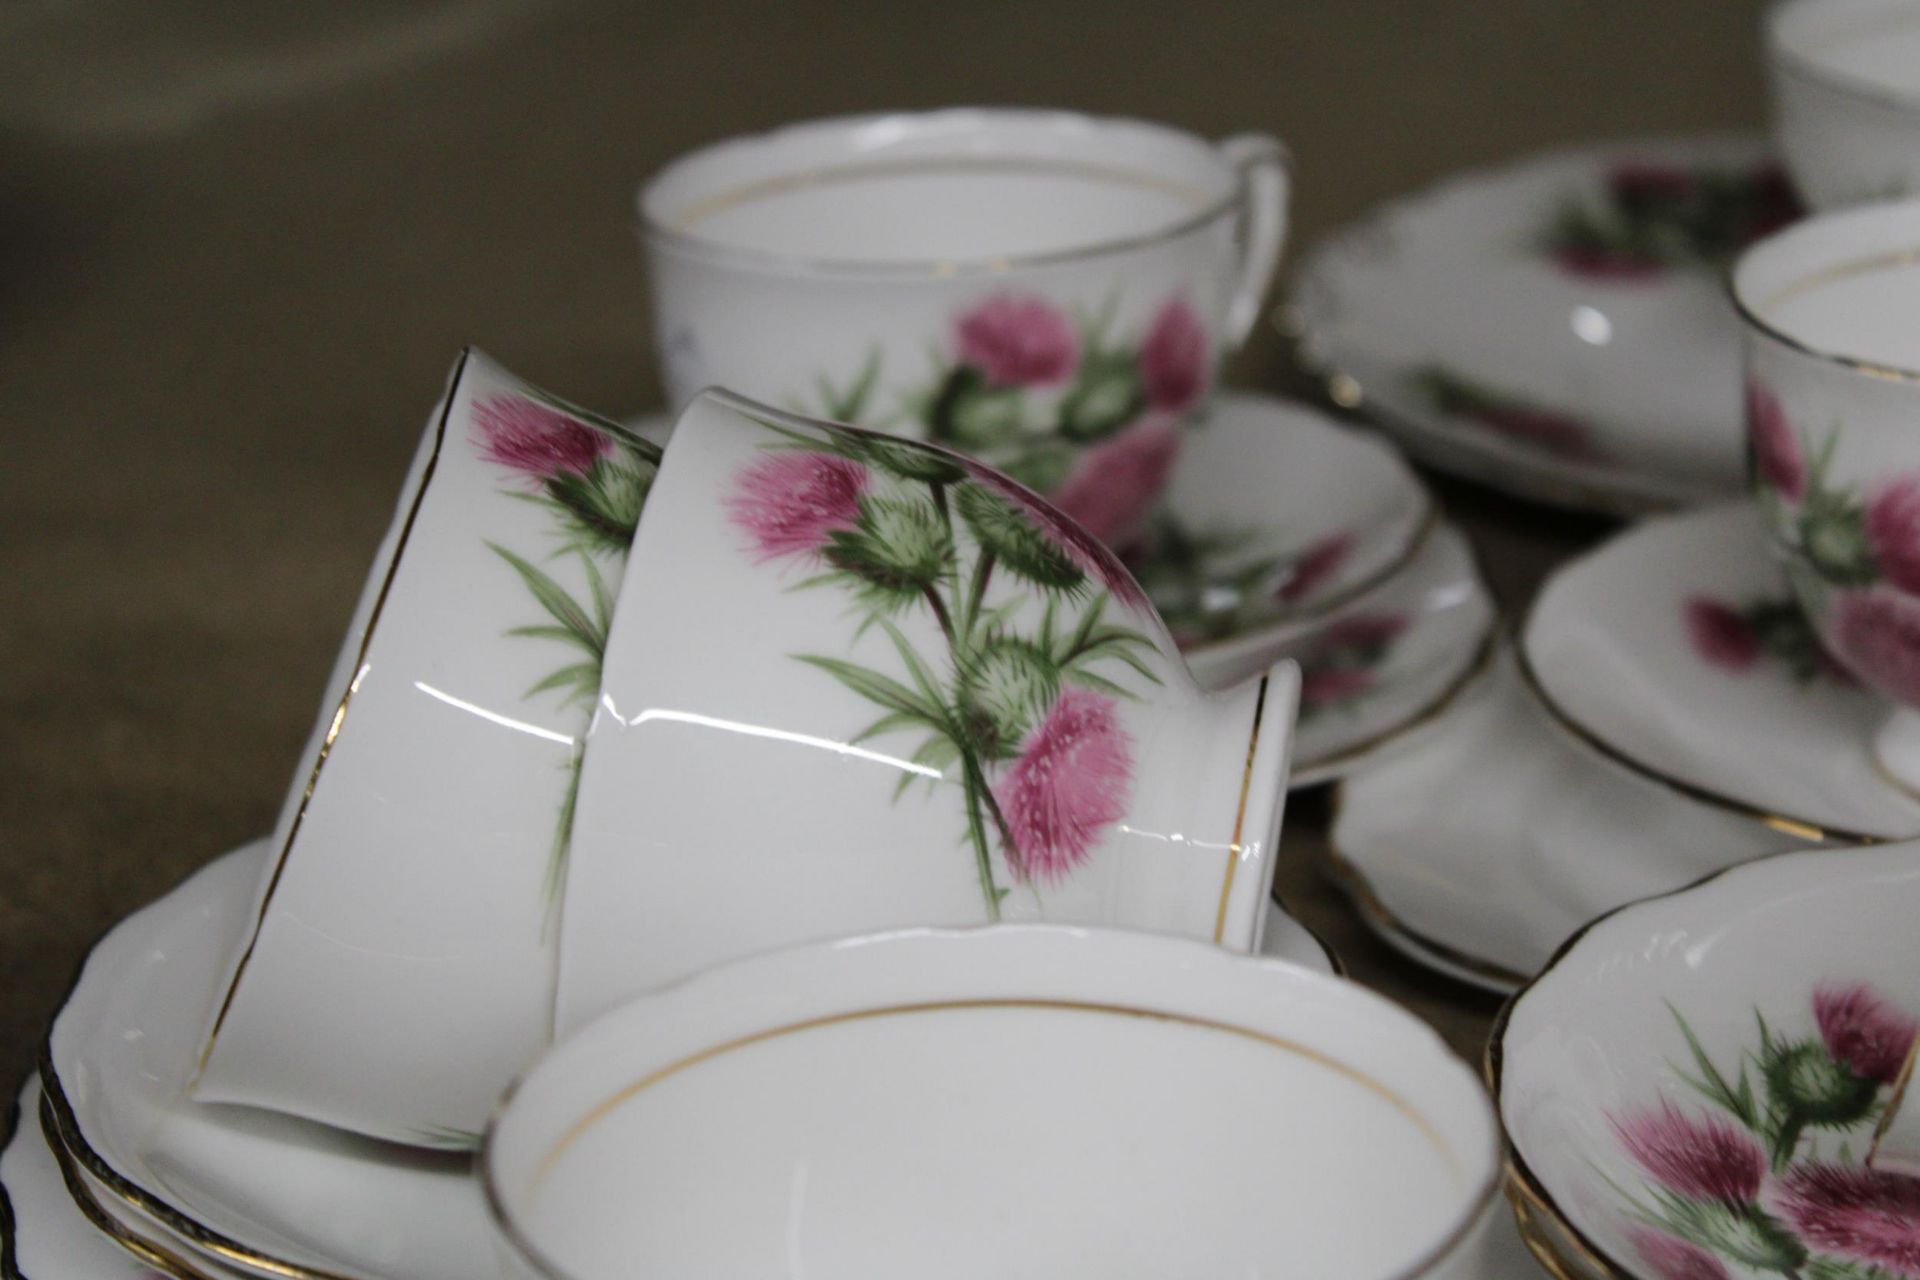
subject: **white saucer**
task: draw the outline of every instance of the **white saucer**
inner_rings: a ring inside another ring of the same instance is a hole
[[[245,912],[268,843],[261,841],[225,856],[113,929],[94,949],[51,1034],[41,1073],[65,1145],[121,1222],[150,1224],[150,1238],[193,1256],[198,1266],[279,1280],[350,1277],[360,1280],[466,1280],[495,1273],[495,1241],[467,1158],[394,1146],[286,1116],[185,1100],[204,1005],[217,994],[223,922]],[[1309,930],[1272,907],[1262,951],[1325,971],[1336,966]]]
[[[1342,406],[1362,408],[1418,456],[1436,466],[1543,501],[1617,512],[1637,512],[1738,491],[1742,472],[1739,332],[1720,279],[1721,260],[1705,259],[1674,217],[1633,222],[1625,210],[1702,208],[1714,202],[1704,184],[1737,175],[1755,213],[1765,203],[1757,175],[1771,171],[1759,142],[1729,137],[1683,137],[1582,147],[1529,156],[1500,168],[1458,175],[1426,191],[1390,203],[1309,253],[1281,322],[1299,338],[1298,356]],[[1578,251],[1595,236],[1638,248],[1613,254]],[[1660,226],[1665,233],[1624,239],[1622,228]]]
[[[1739,813],[1700,803],[1607,761],[1565,733],[1535,701],[1504,646],[1487,680],[1404,751],[1347,779],[1338,792],[1328,868],[1377,935],[1421,964],[1483,989],[1510,993],[1546,963],[1562,940],[1591,918],[1626,902],[1679,888],[1723,867],[1806,843]]]
[[[1920,802],[1885,780],[1869,746],[1886,705],[1825,665],[1762,540],[1757,519],[1743,502],[1639,525],[1558,571],[1542,590],[1523,631],[1524,665],[1549,708],[1566,724],[1630,767],[1706,801],[1739,810],[1811,839],[1902,838],[1920,834]]]
[[[63,1183],[60,1166],[42,1136],[39,1118],[41,1092],[37,1080],[30,1080],[19,1096],[15,1128],[0,1158],[0,1280],[153,1280],[156,1272],[99,1231],[86,1219]]]
[[[1416,727],[1441,713],[1484,669],[1492,649],[1496,612],[1464,535],[1445,524],[1428,536],[1412,563],[1326,619],[1312,625],[1261,629],[1187,654],[1195,678],[1206,687],[1223,688],[1262,671],[1280,656],[1296,657],[1302,666],[1302,693],[1290,784],[1295,789],[1327,782],[1391,751]]]

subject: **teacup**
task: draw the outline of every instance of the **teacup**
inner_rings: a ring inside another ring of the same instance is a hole
[[[1920,359],[1920,199],[1851,208],[1814,217],[1752,248],[1735,267],[1732,292],[1744,324],[1750,464],[1754,498],[1797,597],[1828,650],[1859,679],[1898,705],[1876,738],[1876,756],[1892,781],[1920,790],[1920,639]]]
[[[476,352],[463,356],[423,435],[287,796],[246,929],[225,961],[194,1091],[199,1099],[279,1109],[392,1140],[428,1146],[469,1146],[501,1089],[550,1039],[558,895],[582,744],[598,685],[598,658],[626,551],[659,456],[657,448],[519,381]]]
[[[939,442],[984,460],[1047,496],[1112,546],[1128,542],[1167,481],[1185,417],[1205,403],[1218,362],[1240,345],[1255,320],[1283,243],[1288,182],[1284,149],[1267,136],[1240,135],[1217,144],[1160,124],[1033,110],[956,109],[808,122],[716,144],[673,162],[640,192],[639,207],[651,269],[655,329],[669,400],[678,407],[703,386],[719,385],[799,411]]]
[[[1202,691],[1135,582],[1103,544],[1018,483],[948,449],[783,413],[727,392],[707,392],[686,407],[671,437],[624,580],[583,770],[566,886],[556,1024],[562,1033],[636,995],[712,964],[785,945],[888,928],[1030,919],[1129,927],[1195,936],[1245,951],[1258,948],[1284,799],[1299,674],[1290,661],[1220,694]]]
[[[1092,1276],[1299,1277],[1333,1280],[1480,1276],[1500,1164],[1498,1131],[1481,1084],[1428,1027],[1399,1006],[1344,980],[1183,940],[1122,931],[1030,925],[855,937],[748,959],[624,1006],[560,1044],[515,1087],[488,1132],[478,1171],[516,1274],[547,1280],[599,1280],[616,1276],[873,1276],[1041,1278]]]
[[[1816,209],[1920,192],[1920,7],[1911,0],[1787,0],[1771,9],[1766,21],[1767,55],[1772,86],[1776,137],[1799,189]]]

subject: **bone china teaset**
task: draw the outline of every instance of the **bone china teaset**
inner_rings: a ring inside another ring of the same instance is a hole
[[[1398,206],[1312,255],[1280,317],[1331,394],[1433,462],[1533,496],[1629,511],[1726,494],[1745,405],[1748,494],[1636,525],[1554,575],[1507,642],[1466,543],[1394,452],[1309,409],[1212,385],[1255,321],[1284,239],[1290,172],[1278,143],[1056,113],[975,109],[818,122],[715,145],[668,166],[639,196],[671,419],[605,420],[466,352],[428,421],[276,828],[120,924],[94,950],[55,1024],[0,1167],[0,1273],[51,1280],[627,1276],[1119,1276],[1558,1277],[1920,1277],[1920,1105],[1905,1105],[1920,1024],[1920,714],[1920,197],[1920,34],[1915,0],[1787,0],[1767,15],[1780,148],[1813,216],[1750,140],[1671,140],[1550,156]],[[1269,897],[1287,787],[1340,778],[1330,870],[1387,942],[1455,978],[1510,992],[1481,1081],[1412,1015],[1337,975],[1338,961]],[[1442,325],[1449,293],[1479,293],[1481,323]]]

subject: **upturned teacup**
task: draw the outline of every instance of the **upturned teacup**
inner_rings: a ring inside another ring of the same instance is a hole
[[[1766,22],[1766,44],[1773,99],[1775,136],[1799,189],[1817,209],[1920,192],[1920,5],[1911,0],[1786,0],[1770,10]]]
[[[574,816],[563,922],[556,1025],[562,1032],[626,999],[715,963],[793,943],[888,928],[1040,920],[1185,934],[1244,951],[1258,948],[1285,792],[1299,671],[1288,661],[1217,695],[1200,689],[1138,585],[1102,542],[1015,481],[949,449],[783,413],[727,392],[705,392],[685,409],[669,442],[620,592]]]
[[[667,391],[674,406],[714,384],[787,408],[937,442],[984,460],[1045,495],[1111,545],[1128,542],[1165,485],[1179,447],[1181,424],[1206,401],[1218,362],[1241,344],[1257,315],[1283,243],[1288,182],[1284,149],[1270,137],[1243,134],[1216,144],[1160,124],[1033,110],[958,109],[808,122],[715,144],[673,162],[639,192],[639,209],[651,271],[654,326]]]
[[[1801,605],[1829,651],[1854,675],[1897,705],[1875,740],[1876,757],[1893,782],[1920,790],[1920,614],[1920,198],[1857,207],[1816,216],[1757,245],[1740,258],[1733,276],[1734,301],[1743,318],[1751,485],[1763,522]]]

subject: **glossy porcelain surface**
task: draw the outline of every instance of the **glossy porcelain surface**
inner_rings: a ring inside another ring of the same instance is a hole
[[[1137,535],[1180,450],[1182,421],[1206,401],[1219,360],[1239,347],[1257,312],[1281,249],[1289,184],[1279,143],[1249,134],[1216,144],[1161,125],[1064,113],[1000,109],[962,109],[809,122],[717,144],[673,162],[639,193],[661,363],[670,402],[681,406],[701,388],[720,385],[787,408],[949,444],[1018,477],[1116,546]]]
[[[1541,967],[1563,939],[1586,921],[1627,901],[1674,889],[1732,864],[1806,843],[1752,818],[1689,799],[1675,790],[1612,763],[1555,725],[1530,692],[1510,653],[1501,652],[1484,684],[1477,684],[1440,720],[1409,739],[1394,755],[1355,771],[1341,784],[1331,842],[1335,854],[1331,869],[1365,921],[1390,944],[1430,968],[1488,990],[1510,992]]]
[[[1499,1141],[1478,1084],[1423,1023],[1355,985],[1188,940],[1034,924],[965,931],[914,930],[776,953],[708,972],[615,1011],[560,1045],[518,1085],[490,1131],[481,1164],[491,1203],[531,1274],[580,1280],[617,1274],[1022,1276],[1101,1275],[1467,1275],[1478,1259]]]
[[[1302,671],[1299,718],[1295,733],[1291,782],[1295,788],[1323,783],[1379,758],[1402,743],[1408,734],[1461,696],[1491,658],[1496,611],[1463,534],[1443,524],[1429,532],[1411,563],[1324,618],[1309,623],[1254,630],[1186,653],[1196,680],[1207,688],[1226,689],[1286,657],[1299,662]]]
[[[1503,1118],[1513,1144],[1516,1190],[1531,1212],[1554,1227],[1577,1274],[1662,1280],[1675,1276],[1893,1277],[1914,1274],[1920,1242],[1920,1178],[1881,1165],[1874,1136],[1920,1027],[1920,935],[1910,925],[1920,902],[1920,847],[1904,846],[1791,854],[1737,868],[1680,893],[1637,904],[1593,924],[1510,1008],[1489,1056]]]
[[[255,889],[254,920],[228,940],[222,961],[231,993],[204,1010],[205,1065],[196,1085],[201,1099],[264,1105],[419,1146],[468,1143],[503,1086],[549,1039],[554,968],[553,933],[582,734],[588,724],[614,591],[658,452],[614,425],[592,421],[472,353],[462,357],[427,428],[343,647],[274,836],[278,856]]]
[[[1741,469],[1738,327],[1726,303],[1720,275],[1738,247],[1795,215],[1794,200],[1761,145],[1736,138],[1693,137],[1610,144],[1531,156],[1499,169],[1461,175],[1389,205],[1309,253],[1286,316],[1299,331],[1302,362],[1327,377],[1334,399],[1369,414],[1412,451],[1436,465],[1544,501],[1632,513],[1737,491]]]
[[[469,1280],[494,1273],[494,1248],[469,1160],[374,1141],[284,1116],[190,1101],[185,1092],[195,1020],[215,994],[220,939],[245,926],[251,884],[270,859],[269,843],[262,840],[215,863],[165,898],[122,923],[96,948],[56,1025],[44,1071],[56,1082],[63,1130],[81,1171],[100,1189],[103,1206],[124,1220],[145,1222],[148,1237],[194,1253],[196,1266],[295,1280],[348,1276],[361,1280]],[[1334,970],[1332,957],[1306,929],[1270,905],[1263,953],[1326,974]],[[63,1280],[55,1269],[32,1280]]]
[[[1200,691],[1133,579],[1099,541],[1013,482],[943,449],[786,415],[723,392],[691,403],[674,431],[622,591],[653,606],[616,618],[582,780],[562,921],[557,1023],[562,1032],[638,993],[722,960],[791,943],[915,924],[957,925],[1021,919],[1114,924],[1199,936],[1247,951],[1257,946],[1283,800],[1299,673],[1290,663],[1224,695]]]
[[[1644,774],[1803,838],[1904,837],[1920,833],[1920,801],[1890,783],[1875,759],[1870,742],[1884,705],[1833,662],[1808,628],[1770,552],[1752,504],[1736,503],[1641,524],[1559,570],[1540,592],[1524,629],[1523,656],[1546,701],[1568,726]]]
[[[1765,22],[1768,70],[1772,89],[1776,139],[1798,183],[1815,206],[1825,208],[1920,192],[1920,7],[1911,0],[1788,0],[1773,7]]]
[[[1838,662],[1891,704],[1874,744],[1875,761],[1887,776],[1920,795],[1920,531],[1920,446],[1912,427],[1920,408],[1920,199],[1824,214],[1762,244],[1743,257],[1733,282],[1746,327],[1751,484],[1758,511],[1800,603]]]

